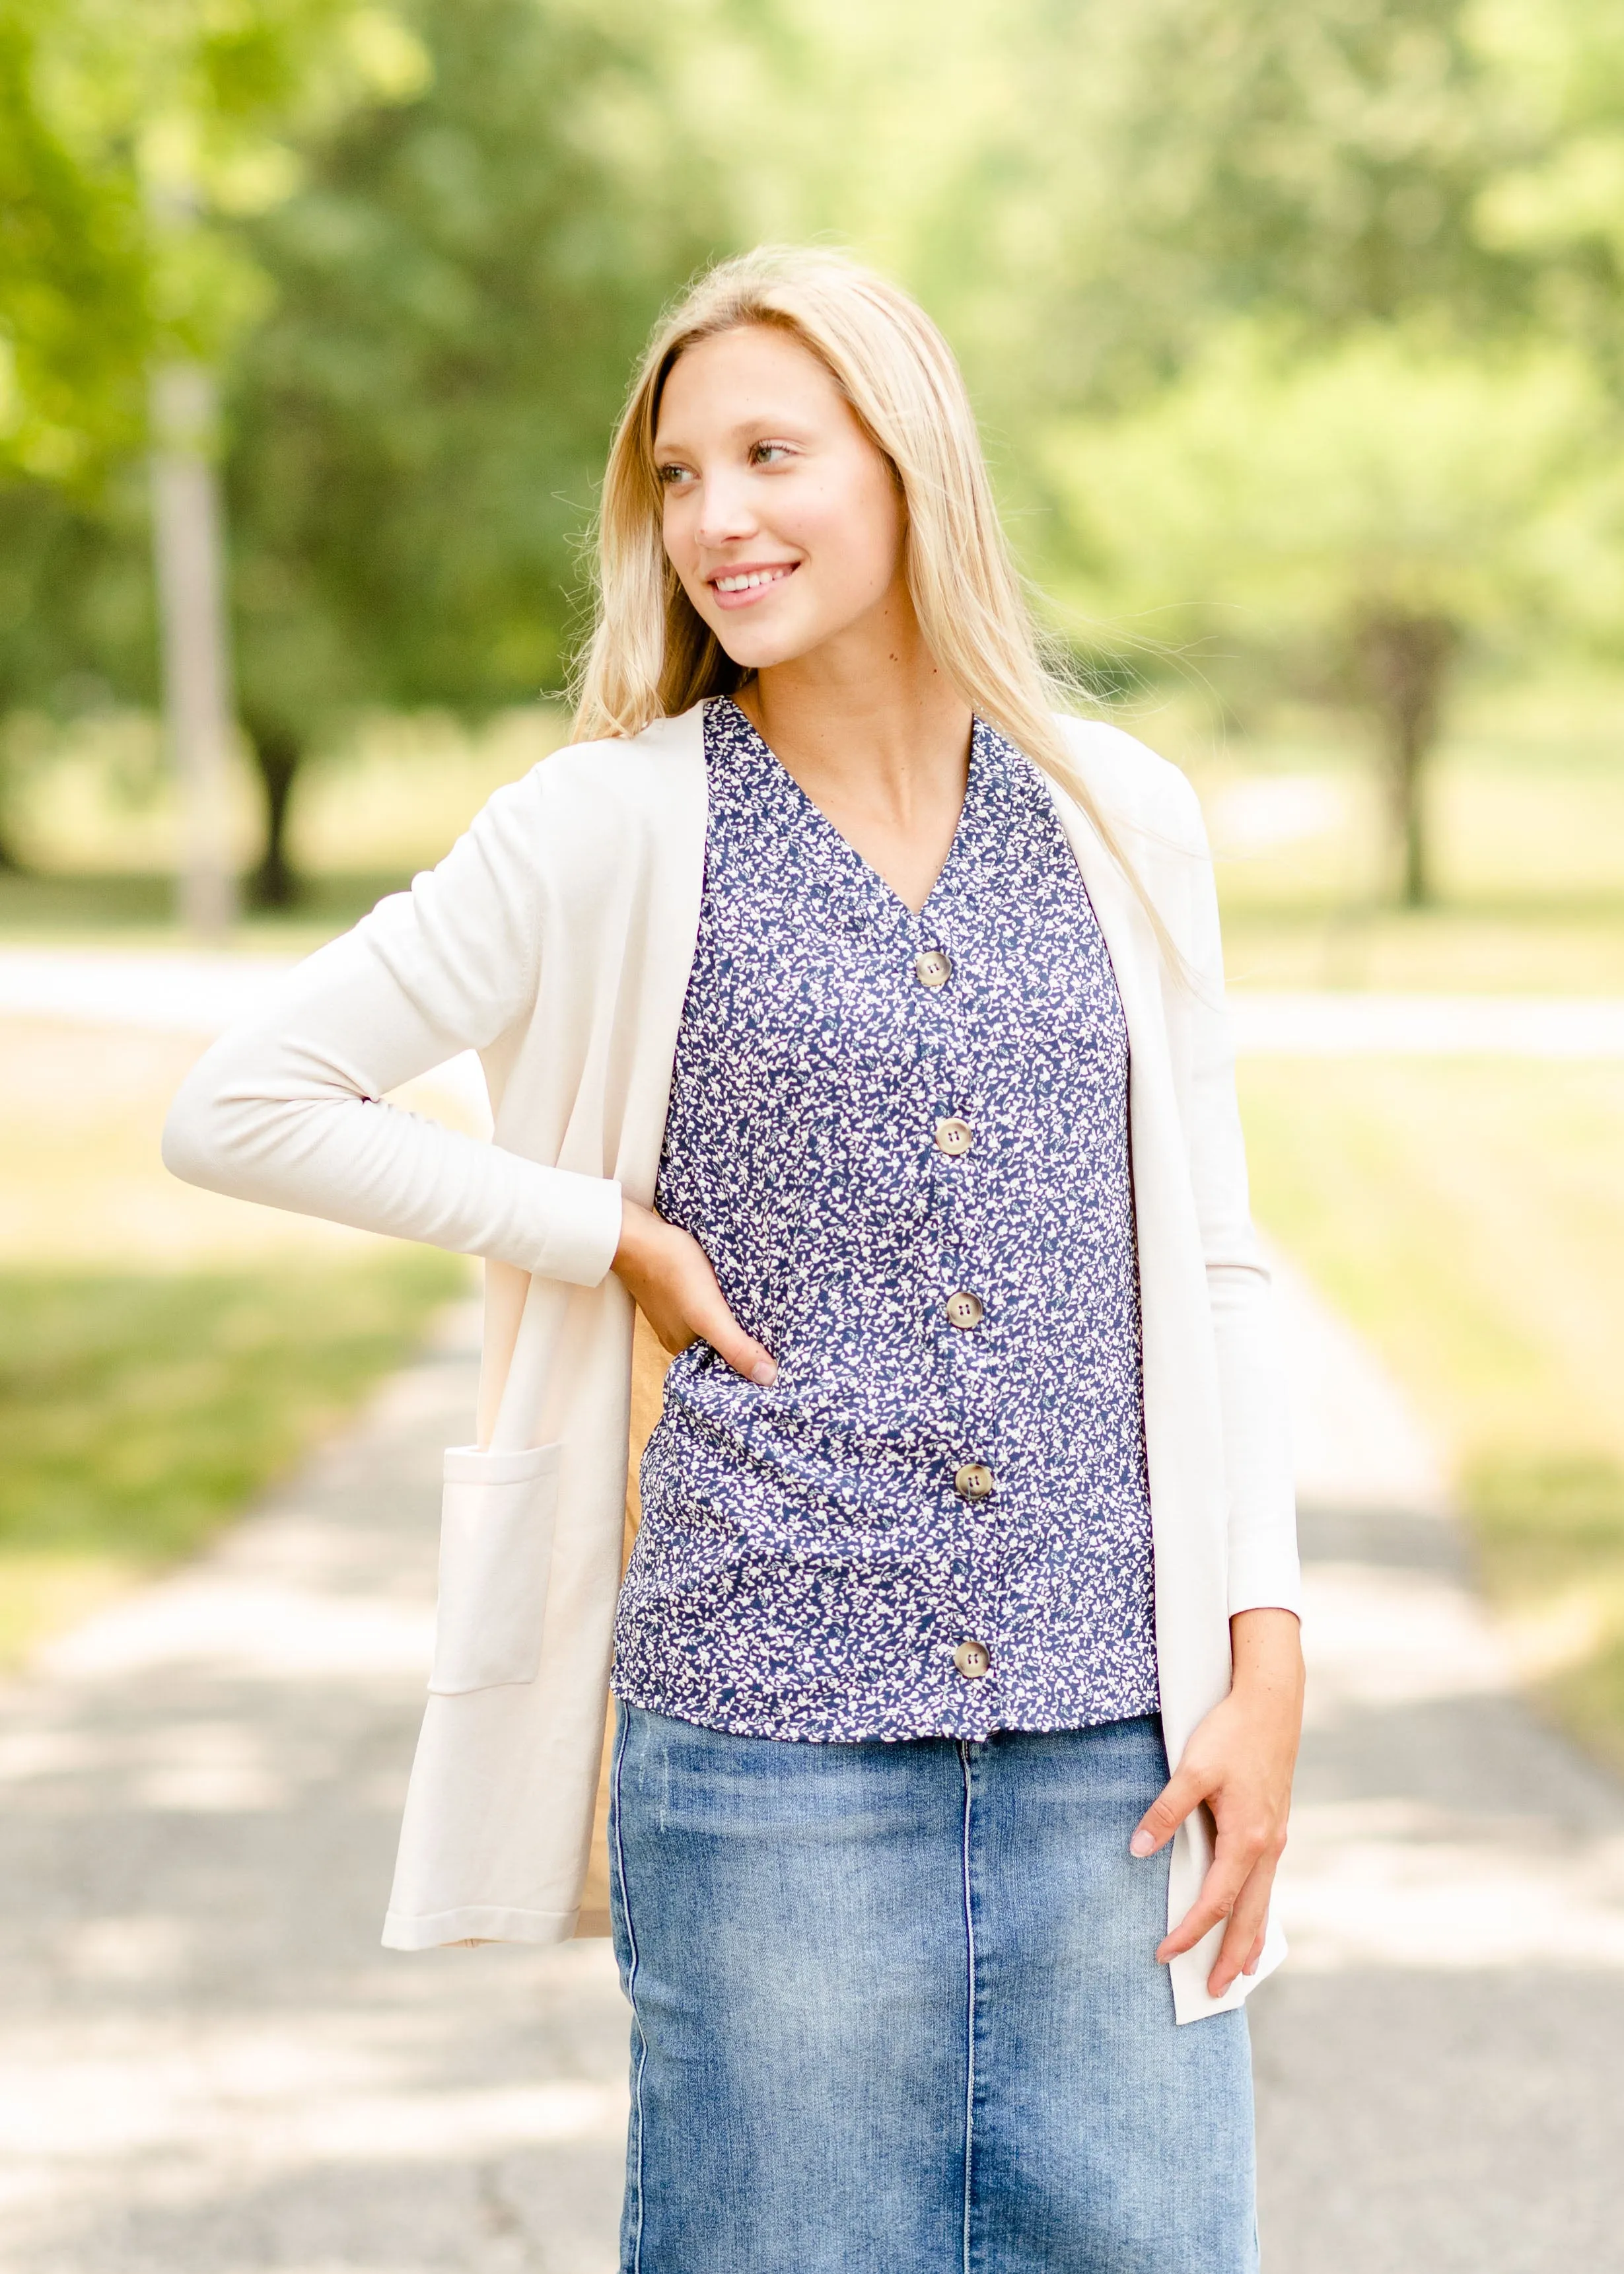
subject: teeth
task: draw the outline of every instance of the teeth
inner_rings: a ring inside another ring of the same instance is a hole
[[[757,588],[778,580],[789,572],[786,567],[731,576],[721,576],[714,580],[716,590],[724,592],[736,592]]]

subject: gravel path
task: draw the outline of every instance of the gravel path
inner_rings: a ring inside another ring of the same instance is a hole
[[[1609,2274],[1624,2268],[1624,1790],[1535,1719],[1518,1700],[1502,1648],[1473,1595],[1461,1537],[1447,1518],[1435,1458],[1367,1352],[1284,1265],[1279,1268],[1293,1355],[1310,1688],[1307,1730],[1281,1901],[1294,1954],[1253,2003],[1265,2263],[1269,2274]]]
[[[460,1310],[425,1359],[391,1384],[358,1427],[199,1562],[78,1629],[0,1699],[0,2268],[17,2274],[610,2274],[624,2117],[625,2019],[606,1945],[388,1954],[377,1940],[427,1653],[440,1447],[465,1438],[473,1391],[472,1314]],[[1496,1641],[1470,1596],[1429,1449],[1370,1359],[1287,1272],[1309,1568],[1312,1708],[1285,1901],[1295,1958],[1254,2003],[1268,2274],[1526,2274],[1624,2268],[1624,1796],[1516,1704]]]
[[[0,1700],[0,2267],[21,2274],[607,2274],[624,2139],[626,2021],[606,1944],[390,1954],[378,1942],[431,1638],[440,1448],[468,1437],[478,1319],[471,1307],[452,1314],[439,1347],[391,1383],[360,1426],[204,1559],[75,1630]]]

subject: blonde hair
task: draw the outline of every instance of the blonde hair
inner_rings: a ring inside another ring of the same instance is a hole
[[[1076,800],[1144,906],[1165,953],[1182,960],[1075,764],[1054,713],[1078,702],[1082,690],[1044,653],[999,521],[974,414],[958,364],[940,331],[912,297],[876,274],[832,251],[767,246],[719,263],[694,283],[661,322],[649,346],[611,445],[598,523],[597,604],[593,629],[577,676],[574,739],[626,738],[710,695],[734,693],[750,674],[731,660],[690,602],[665,553],[654,443],[663,386],[678,358],[698,341],[747,326],[770,326],[790,333],[828,368],[868,435],[893,468],[905,500],[906,584],[926,645],[975,715],[1007,736]]]

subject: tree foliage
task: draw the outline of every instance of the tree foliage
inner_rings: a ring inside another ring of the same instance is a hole
[[[225,458],[236,658],[243,717],[265,788],[269,831],[259,892],[275,900],[291,891],[282,838],[293,783],[308,749],[361,706],[445,704],[477,712],[558,684],[583,534],[611,423],[635,352],[672,286],[727,237],[711,175],[670,108],[665,52],[636,16],[570,0],[425,0],[408,24],[311,0],[287,0],[270,39],[267,9],[205,76],[209,101],[182,107],[185,163],[207,184],[207,203],[146,245],[146,354],[160,304],[176,341],[227,358]],[[0,516],[29,534],[0,599],[0,702],[71,700],[63,644],[120,697],[147,699],[153,674],[123,641],[85,637],[109,591],[144,576],[144,531],[109,491],[99,516],[34,486],[0,498]],[[295,66],[323,32],[329,47],[322,102],[307,99]],[[364,83],[331,65],[358,45],[372,73]]]
[[[0,0],[0,725],[22,704],[59,714],[109,697],[150,702],[156,675],[145,508],[139,479],[150,370],[162,358],[223,358],[265,311],[270,290],[244,224],[291,192],[301,176],[303,140],[359,107],[407,97],[423,80],[422,49],[396,17],[365,0]],[[6,749],[0,740],[0,792],[7,787]]]
[[[414,103],[353,119],[312,152],[304,186],[252,230],[252,245],[276,301],[238,359],[228,408],[236,628],[244,714],[265,779],[271,821],[303,753],[357,705],[449,705],[474,714],[560,684],[570,610],[580,596],[579,556],[613,419],[633,359],[671,286],[723,241],[724,219],[664,97],[658,49],[601,11],[519,0],[440,0],[417,18],[432,75]],[[273,898],[289,889],[274,825],[261,892]]]
[[[1528,265],[1477,226],[1483,186],[1537,147],[1536,124],[1510,97],[1462,0],[1140,0],[1130,9],[1095,0],[1062,10],[1040,0],[1000,5],[995,71],[1004,90],[939,217],[938,275],[981,381],[1018,417],[1132,403],[1199,354],[1213,329],[1240,315],[1292,325],[1307,344],[1426,310],[1471,338],[1496,338],[1523,325],[1530,303]]]
[[[659,11],[624,0],[0,0],[0,708],[98,674],[144,700],[151,671],[135,667],[138,520],[118,472],[139,442],[143,369],[160,348],[210,355],[224,364],[235,627],[242,693],[273,823],[264,890],[287,889],[279,832],[299,764],[360,705],[449,704],[474,712],[559,681],[582,531],[628,367],[654,310],[703,257],[763,237],[846,238],[891,267],[941,315],[966,361],[1028,553],[1102,609],[1213,610],[1291,674],[1362,690],[1393,750],[1424,752],[1453,658],[1485,640],[1617,634],[1611,472],[1582,511],[1560,403],[1604,471],[1615,462],[1608,404],[1624,398],[1624,29],[1590,0],[689,0]]]
[[[0,468],[44,479],[70,478],[138,440],[140,428],[139,378],[150,336],[139,200],[130,169],[77,149],[66,123],[41,94],[42,9],[35,0],[5,0],[0,6]]]
[[[1438,729],[1447,674],[1468,634],[1526,644],[1558,633],[1613,636],[1624,609],[1624,471],[1617,412],[1588,363],[1573,350],[1540,345],[1465,354],[1392,328],[1364,329],[1305,357],[1260,327],[1237,325],[1214,338],[1204,356],[1143,406],[1116,417],[1069,422],[1053,433],[1049,460],[1083,596],[1095,607],[1141,612],[1160,636],[1282,658],[1314,689],[1350,692],[1375,713],[1388,766],[1407,899],[1419,902],[1428,891],[1419,773]]]
[[[312,154],[306,185],[252,232],[276,304],[239,358],[228,407],[232,433],[229,478],[244,668],[252,699],[304,724],[332,697],[482,706],[526,698],[559,678],[568,592],[613,416],[635,352],[673,283],[715,247],[723,227],[662,108],[657,61],[583,10],[538,7],[531,0],[449,0],[418,19],[433,75],[414,104],[355,121]],[[291,660],[313,638],[311,670]]]
[[[380,6],[351,0],[0,0],[0,469],[87,487],[142,440],[146,372],[154,354],[177,351],[215,361],[264,306],[264,289],[238,223],[285,195],[299,177],[301,139],[356,104],[402,96],[421,80],[422,54],[405,27]]]

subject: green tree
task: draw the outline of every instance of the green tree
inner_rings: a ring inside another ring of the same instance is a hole
[[[225,361],[224,460],[240,709],[264,789],[268,829],[254,890],[272,905],[291,896],[285,825],[297,774],[309,752],[363,707],[447,704],[473,715],[560,683],[582,534],[629,365],[660,303],[696,263],[730,241],[714,164],[674,89],[709,38],[703,10],[666,35],[628,0],[423,0],[406,22],[330,0],[255,0],[241,12],[181,9],[166,24],[237,26],[221,54],[187,51],[177,33],[156,61],[117,50],[119,94],[78,137],[75,179],[144,180],[159,217],[127,247],[136,280],[121,425],[106,419],[72,495],[38,478],[0,493],[0,706],[68,707],[86,689],[151,700],[150,614],[128,605],[145,583],[145,531],[117,465],[140,438],[140,373],[158,343]],[[117,172],[109,117],[121,119],[146,152]],[[308,83],[319,33],[331,61],[327,82]],[[36,265],[66,273],[49,250]]]
[[[1417,906],[1431,893],[1423,769],[1436,738],[1451,667],[1468,639],[1498,639],[1514,652],[1557,628],[1612,637],[1624,604],[1624,469],[1616,414],[1584,360],[1550,347],[1467,356],[1389,330],[1370,330],[1307,358],[1254,327],[1224,333],[1184,374],[1136,412],[1058,425],[1048,452],[1070,558],[1085,564],[1071,595],[1092,607],[1147,618],[1155,635],[1284,651],[1310,684],[1348,689],[1375,723],[1390,794],[1402,898]]]
[[[1521,262],[1532,279],[1535,318],[1554,335],[1583,340],[1618,393],[1624,394],[1624,19],[1586,0],[1495,0],[1474,11],[1474,35],[1500,107],[1520,123],[1516,151],[1482,182],[1473,205],[1472,225],[1477,239],[1502,260]]]
[[[42,39],[49,16],[40,0],[5,0],[0,6],[0,474],[56,481],[77,479],[138,441],[141,425],[139,381],[151,339],[139,201],[129,167],[86,149],[73,132],[72,105],[41,99]]]
[[[93,685],[141,701],[152,697],[151,609],[132,602],[132,553],[146,542],[142,515],[132,508],[129,469],[146,440],[149,379],[162,365],[216,363],[264,307],[267,287],[244,239],[244,220],[287,195],[298,180],[297,141],[361,104],[402,97],[421,80],[422,52],[396,19],[367,0],[240,0],[225,9],[204,0],[0,0],[0,719],[23,704],[60,710]],[[147,645],[137,659],[128,639],[138,621]]]
[[[1518,252],[1485,240],[1477,220],[1485,185],[1540,148],[1540,120],[1512,94],[1477,35],[1480,9],[1464,0],[1139,0],[1128,9],[1094,0],[1060,11],[1045,0],[1000,0],[977,131],[961,139],[959,175],[939,194],[921,261],[988,404],[1011,432],[1056,410],[1131,405],[1201,353],[1213,331],[1240,316],[1289,321],[1308,349],[1365,327],[1425,315],[1461,339],[1492,341],[1523,332],[1534,306],[1534,272]]]
[[[239,223],[283,199],[299,180],[299,142],[357,107],[402,97],[420,84],[425,60],[410,34],[378,0],[239,0],[224,8],[200,0],[0,0],[0,336],[5,380],[0,418],[4,463],[30,475],[86,486],[142,440],[146,372],[155,354],[216,360],[266,297]]]
[[[304,186],[252,228],[249,245],[275,300],[238,357],[227,403],[235,627],[241,706],[265,791],[267,832],[256,894],[274,905],[295,892],[285,839],[289,800],[305,757],[361,706],[447,705],[473,717],[560,685],[585,528],[609,435],[634,358],[660,305],[692,267],[728,239],[712,171],[672,105],[670,56],[646,19],[538,0],[432,0],[413,19],[432,67],[426,90],[410,105],[351,119],[307,151]]]

